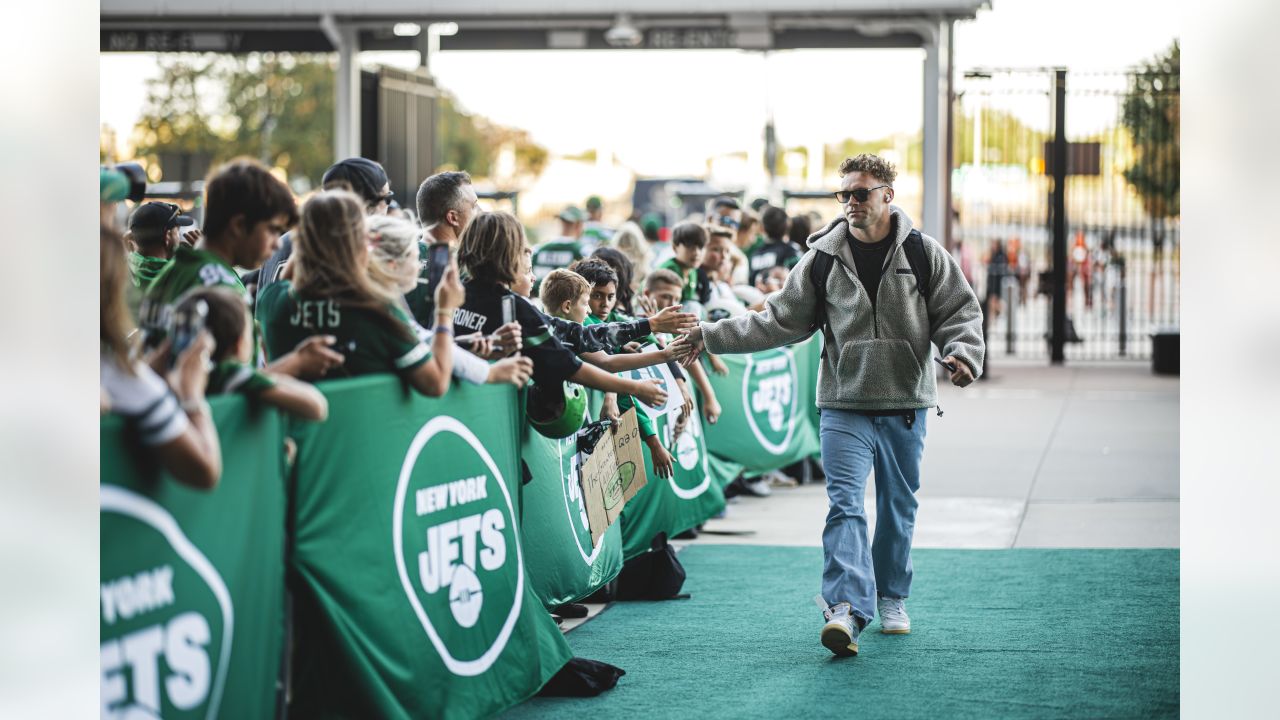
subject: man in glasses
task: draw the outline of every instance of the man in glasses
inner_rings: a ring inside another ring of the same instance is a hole
[[[941,348],[954,385],[965,387],[979,374],[985,352],[978,301],[954,259],[934,239],[913,229],[911,218],[893,204],[894,165],[875,155],[863,154],[843,160],[837,197],[844,213],[810,238],[809,250],[789,274],[781,291],[769,297],[765,310],[698,326],[688,334],[695,348],[717,354],[755,352],[805,339],[819,329],[825,337],[816,402],[821,409],[820,436],[830,507],[823,534],[824,562],[821,603],[824,607],[823,645],[839,656],[857,655],[859,633],[879,613],[882,633],[906,634],[911,628],[904,601],[910,593],[912,570],[910,555],[928,408],[938,405],[931,343]],[[877,521],[874,540],[869,543],[863,501],[866,479],[874,467],[876,482]]]
[[[135,286],[145,289],[167,265],[181,241],[179,228],[194,225],[194,219],[181,213],[181,209],[175,204],[160,202],[149,202],[136,209],[130,218],[128,238],[133,241],[136,250],[129,253],[128,259],[131,276]]]
[[[366,158],[356,157],[342,160],[328,167],[320,179],[324,190],[337,189],[349,190],[360,196],[365,205],[366,215],[379,215],[388,213],[390,201],[395,197],[390,187],[388,175],[380,163]],[[292,233],[287,233],[281,237],[279,247],[256,274],[256,290],[259,291],[278,279],[285,263],[292,254]]]

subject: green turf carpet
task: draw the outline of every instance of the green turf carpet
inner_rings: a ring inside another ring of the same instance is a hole
[[[593,699],[534,699],[504,715],[513,718],[936,718],[1091,718],[1177,716],[1179,698],[1179,552],[1175,550],[916,550],[913,595],[907,604],[914,630],[908,636],[882,636],[875,621],[863,632],[859,657],[836,660],[818,641],[822,616],[810,598],[819,590],[822,555],[819,548],[695,545],[682,552],[691,600],[616,603],[566,636],[576,655],[610,662],[628,671],[615,689]]]

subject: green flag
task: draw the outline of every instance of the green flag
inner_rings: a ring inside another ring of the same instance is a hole
[[[586,597],[616,577],[622,566],[621,523],[613,522],[597,545],[593,546],[579,479],[579,465],[575,438],[552,440],[532,431],[525,431],[522,456],[534,479],[525,487],[522,529],[525,547],[530,550],[527,562],[532,586],[548,609]]]
[[[514,387],[455,385],[443,399],[428,399],[406,391],[397,380],[381,375],[321,384],[332,410],[327,423],[296,426],[298,453],[294,474],[294,509],[297,647],[293,712],[301,717],[489,717],[530,697],[572,656],[567,644],[534,591],[527,572],[529,559],[521,539],[519,449],[523,421]]]
[[[747,355],[720,355],[730,370],[726,376],[707,372],[723,412],[716,425],[707,427],[707,442],[711,452],[724,462],[717,464],[717,477],[735,467],[755,474],[784,467],[817,452],[819,445],[815,426],[816,390],[816,359],[821,347],[818,340],[812,339],[798,344]]]
[[[106,416],[101,421],[100,530],[100,604],[101,698],[103,715],[179,718],[274,717],[283,642],[285,516],[281,419],[275,411],[249,412],[243,396],[214,397],[210,405],[224,452],[222,480],[211,492],[184,487],[157,469],[117,416]]]

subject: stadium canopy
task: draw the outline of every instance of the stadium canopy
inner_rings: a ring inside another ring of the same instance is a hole
[[[360,70],[357,53],[366,50],[418,50],[426,63],[433,51],[484,50],[737,49],[759,51],[810,48],[923,48],[923,228],[945,228],[950,220],[948,205],[950,173],[949,132],[953,76],[952,51],[954,21],[974,18],[978,10],[990,7],[987,0],[660,0],[251,0],[100,0],[102,52],[207,52],[240,53],[264,51],[336,52],[339,59],[335,129],[335,156],[352,156],[360,144]]]

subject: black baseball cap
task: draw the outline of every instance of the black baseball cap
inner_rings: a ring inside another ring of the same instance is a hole
[[[189,216],[183,215],[179,206],[175,204],[162,202],[149,202],[140,206],[131,216],[129,222],[129,228],[133,230],[141,228],[153,228],[165,230],[177,226],[189,226],[194,224],[195,220]]]

